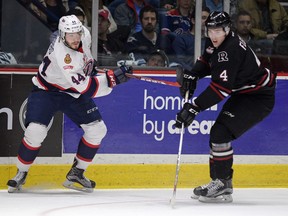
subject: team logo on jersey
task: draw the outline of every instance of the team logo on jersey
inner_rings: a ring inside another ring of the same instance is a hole
[[[64,57],[64,61],[66,64],[70,64],[72,60],[69,54],[66,54],[65,59]]]
[[[227,52],[223,51],[222,51],[218,53],[218,62],[228,61],[228,59],[229,61],[228,56]]]

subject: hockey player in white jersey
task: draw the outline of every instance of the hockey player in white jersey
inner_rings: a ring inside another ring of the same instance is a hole
[[[111,92],[113,87],[128,80],[124,73],[132,73],[132,69],[122,66],[114,71],[109,70],[103,75],[97,75],[94,67],[95,63],[90,50],[91,44],[91,36],[89,32],[82,24],[75,15],[61,17],[59,21],[59,35],[55,41],[51,44],[39,68],[38,74],[32,80],[34,87],[28,98],[26,118],[25,123],[27,127],[18,151],[17,164],[18,171],[15,177],[7,182],[8,188],[8,192],[14,192],[21,189],[26,180],[27,174],[30,167],[37,156],[41,146],[48,132],[47,126],[56,112],[60,111],[64,113],[75,123],[83,129],[84,134],[79,143],[77,152],[71,169],[66,176],[67,180],[62,184],[66,187],[87,192],[92,192],[96,184],[94,181],[87,179],[84,175],[85,170],[92,161],[100,145],[101,141],[106,134],[107,129],[99,111],[92,98],[107,95]],[[75,183],[81,184],[81,187],[77,187]]]

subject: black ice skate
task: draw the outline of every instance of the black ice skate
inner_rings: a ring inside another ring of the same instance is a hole
[[[67,188],[76,190],[89,193],[92,193],[94,188],[95,188],[96,184],[94,181],[90,180],[83,175],[84,171],[83,169],[80,169],[74,166],[73,166],[66,176],[67,180],[63,183],[63,186]]]
[[[209,183],[205,185],[197,187],[194,189],[191,198],[196,199],[197,199],[202,202],[211,203],[228,203],[233,201],[231,194],[233,193],[232,180],[232,179],[227,180],[221,179],[216,179],[214,180],[213,180]]]
[[[8,188],[8,193],[12,193],[20,191],[22,189],[22,185],[24,185],[26,181],[26,179],[28,172],[25,172],[17,170],[17,173],[15,177],[7,182]]]

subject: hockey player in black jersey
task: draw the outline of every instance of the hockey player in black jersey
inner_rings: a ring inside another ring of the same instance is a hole
[[[197,114],[227,98],[225,103],[210,132],[210,138],[209,142],[210,150],[210,158],[209,162],[211,182],[205,185],[197,187],[193,190],[192,198],[196,198],[203,202],[232,202],[232,195],[233,190],[232,183],[233,171],[232,167],[233,163],[233,150],[230,142],[239,137],[270,114],[274,106],[276,77],[272,72],[262,66],[255,54],[251,49],[237,34],[230,30],[231,22],[229,15],[225,12],[212,12],[206,21],[207,40],[204,52],[198,59],[191,71],[184,71],[182,85],[179,89],[183,98],[188,90],[190,99],[193,94],[198,80],[208,75],[211,75],[211,84],[191,103],[185,103],[181,111],[177,114],[175,127],[180,128],[183,123],[186,128],[191,124]]]

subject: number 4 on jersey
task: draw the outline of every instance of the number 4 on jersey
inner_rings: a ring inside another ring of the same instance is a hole
[[[228,81],[228,77],[227,72],[225,69],[220,75],[219,77],[223,80],[221,81],[226,81],[224,82]]]

